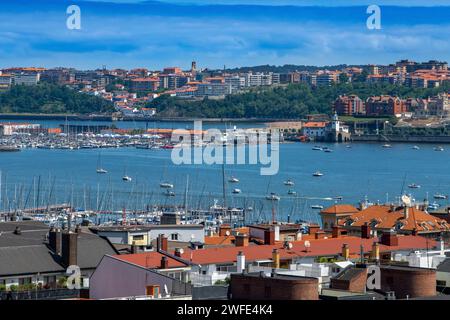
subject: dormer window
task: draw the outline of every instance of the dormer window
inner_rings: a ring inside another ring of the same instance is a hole
[[[397,222],[395,225],[395,230],[401,230],[403,228],[404,224],[401,222]]]

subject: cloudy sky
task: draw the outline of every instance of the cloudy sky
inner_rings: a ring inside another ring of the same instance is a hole
[[[419,60],[431,59],[450,60],[450,1],[346,0],[327,1],[323,0],[174,0],[162,2],[151,1],[143,2],[131,0],[92,0],[88,1],[66,0],[0,0],[0,67],[15,66],[71,66],[84,69],[105,66],[126,68],[143,67],[158,69],[165,66],[180,66],[186,69],[192,60],[196,60],[199,66],[208,68],[247,66],[266,64],[276,65],[291,64],[326,65],[341,64],[389,63],[404,58]],[[381,30],[368,30],[366,26],[367,14],[367,4],[378,3],[381,7]],[[66,28],[66,8],[71,4],[77,4],[81,9],[81,30],[70,30]]]

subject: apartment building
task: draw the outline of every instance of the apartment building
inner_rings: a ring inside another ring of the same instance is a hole
[[[343,115],[348,116],[365,114],[365,106],[364,101],[359,98],[359,97],[355,95],[351,95],[347,96],[339,96],[335,101],[333,105],[333,111],[339,115]]]

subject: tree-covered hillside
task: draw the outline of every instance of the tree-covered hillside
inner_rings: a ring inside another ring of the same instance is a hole
[[[386,94],[399,96],[403,98],[412,97],[425,97],[449,90],[449,86],[432,89],[418,89],[395,85],[358,83],[324,86],[314,88],[304,84],[293,84],[286,87],[266,88],[255,89],[246,93],[228,96],[221,100],[204,99],[200,101],[185,100],[167,96],[163,96],[151,102],[148,106],[157,108],[159,116],[182,117],[182,116],[195,117],[228,118],[280,118],[290,119],[301,118],[308,114],[321,113],[331,113],[332,102],[340,95],[349,94],[355,94],[364,100],[370,96]]]
[[[5,113],[45,113],[49,114],[62,113],[74,113],[85,114],[99,112],[112,112],[113,108],[112,103],[102,98],[81,93],[67,87],[43,83],[35,86],[13,86],[10,90],[0,93],[0,112]]]

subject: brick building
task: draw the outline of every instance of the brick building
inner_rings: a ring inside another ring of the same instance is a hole
[[[373,116],[392,116],[401,114],[407,111],[404,102],[398,97],[384,95],[382,96],[377,96],[369,97],[366,101],[366,115]]]
[[[289,276],[272,273],[270,277],[265,276],[264,272],[260,273],[238,274],[231,274],[231,281],[230,285],[231,289],[231,299],[244,300],[318,300],[318,279],[310,277]]]
[[[351,116],[352,115],[365,114],[365,107],[364,103],[358,96],[354,95],[347,96],[345,95],[343,96],[339,96],[335,101],[333,105],[333,111],[337,113],[339,115]]]

